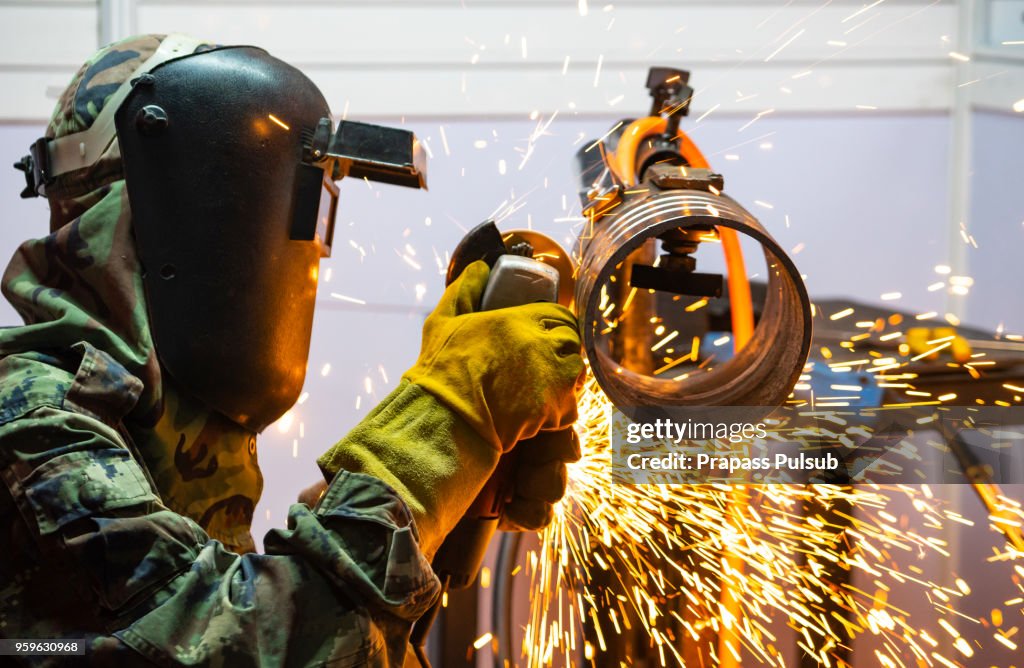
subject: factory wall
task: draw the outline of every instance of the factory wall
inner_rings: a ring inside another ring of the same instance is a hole
[[[294,494],[319,476],[313,461],[392,389],[418,352],[421,322],[441,293],[447,255],[467,229],[497,212],[506,228],[533,226],[570,246],[581,221],[570,159],[585,139],[599,138],[620,118],[645,114],[649,102],[642,82],[650,63],[689,67],[697,96],[685,127],[725,178],[727,192],[746,205],[793,256],[814,299],[845,298],[919,313],[947,311],[947,288],[928,290],[944,278],[934,267],[951,263],[951,167],[959,63],[948,56],[957,48],[958,4],[947,0],[889,0],[872,13],[856,14],[865,2],[700,1],[540,2],[504,0],[348,3],[119,0],[111,2],[0,2],[0,156],[13,163],[41,133],[56,97],[80,62],[102,42],[136,32],[189,31],[225,43],[252,42],[301,67],[325,91],[336,113],[352,119],[403,124],[424,139],[431,155],[428,193],[344,181],[332,258],[324,262],[305,391],[301,403],[260,438],[265,491],[254,521],[257,543],[268,528],[281,525]],[[1019,258],[1024,250],[1024,194],[1021,189],[1024,115],[1010,113],[1011,92],[1024,77],[1020,61],[987,61],[980,56],[977,71],[999,83],[972,96],[970,158],[970,219],[964,222],[977,243],[961,266],[975,281],[962,312],[969,324],[1024,332],[1024,305]],[[22,174],[3,168],[0,173],[0,261],[5,262],[20,241],[47,231],[45,201],[17,199]],[[968,541],[953,527],[949,539],[963,567],[981,564],[995,542],[977,526]],[[974,498],[950,489],[950,501],[981,523],[985,518]],[[5,301],[0,304],[0,327],[18,323]],[[900,298],[883,302],[880,295],[897,292]]]

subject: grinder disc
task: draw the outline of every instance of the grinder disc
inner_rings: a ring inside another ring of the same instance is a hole
[[[511,248],[515,243],[526,242],[532,246],[534,259],[541,261],[555,268],[560,274],[558,303],[568,308],[572,309],[575,291],[575,277],[576,267],[570,255],[553,239],[539,232],[532,230],[512,230],[502,234],[502,239],[506,247]]]

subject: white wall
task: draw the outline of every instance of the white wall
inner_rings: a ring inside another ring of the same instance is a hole
[[[975,280],[974,297],[968,301],[968,316],[971,322],[994,330],[1001,325],[1011,331],[1020,332],[1024,327],[1024,277],[1021,271],[1024,248],[1024,190],[1020,185],[1024,180],[1024,163],[1021,158],[1024,147],[1024,117],[1005,113],[977,112],[972,119],[976,147],[972,160],[973,182],[971,205],[972,232],[980,247],[971,250],[969,261],[970,273]],[[1019,93],[1024,98],[1024,86]]]
[[[111,40],[139,32],[188,32],[226,43],[256,43],[309,72],[340,110],[347,102],[355,115],[517,115],[536,109],[552,111],[573,101],[582,112],[603,113],[642,85],[648,65],[656,60],[682,62],[701,72],[705,105],[721,104],[733,113],[769,110],[853,110],[858,103],[890,109],[942,109],[949,106],[948,40],[956,31],[956,8],[950,0],[892,0],[857,16],[861,3],[844,0],[829,3],[745,1],[587,1],[443,0],[381,0],[371,3],[308,1],[286,2],[110,0],[98,4],[90,2],[4,2],[0,8],[0,58],[14,94],[0,98],[0,118],[35,118],[48,114],[51,104],[38,80],[59,87],[100,35]],[[23,48],[30,29],[46,35],[46,53]],[[799,81],[791,77],[810,69],[814,73]]]
[[[903,292],[895,306],[918,311],[945,310],[945,294],[925,289],[937,280],[934,265],[953,262],[976,279],[965,313],[980,325],[1024,332],[1024,300],[1018,267],[1024,246],[1024,202],[1021,195],[1024,118],[1010,109],[1024,94],[1023,46],[1001,44],[1017,40],[1011,11],[997,0],[1001,23],[989,25],[985,3],[918,0],[857,1],[747,0],[619,1],[607,12],[605,2],[504,0],[336,2],[117,0],[100,2],[56,1],[0,3],[0,154],[13,163],[41,132],[56,97],[76,68],[102,41],[137,32],[189,31],[223,43],[252,42],[303,68],[323,88],[336,113],[363,120],[405,123],[425,139],[432,152],[429,193],[343,182],[334,257],[324,263],[304,404],[295,407],[291,424],[271,427],[261,438],[260,452],[267,488],[256,517],[256,535],[281,522],[295,492],[317,476],[313,459],[353,425],[416,358],[421,320],[442,289],[439,268],[464,231],[509,201],[523,204],[504,226],[533,226],[569,242],[578,210],[569,164],[581,138],[601,136],[617,118],[643,113],[649,105],[642,79],[650,63],[691,68],[697,97],[686,127],[725,178],[728,191],[763,219],[806,274],[812,295],[877,302],[882,292]],[[0,168],[0,259],[8,258],[20,240],[46,232],[45,203],[18,200],[20,173]],[[965,156],[957,149],[957,104],[976,111]],[[959,248],[957,196],[968,198],[966,223],[979,248]],[[14,312],[0,303],[0,325],[15,324]],[[366,301],[359,305],[332,298],[332,292]],[[949,56],[951,50],[971,57],[966,63]],[[982,567],[980,558],[964,556],[964,563]]]
[[[645,110],[644,75],[650,63],[677,64],[692,69],[697,96],[690,124],[705,141],[717,141],[718,163],[733,191],[751,174],[750,193],[777,206],[766,218],[788,213],[793,220],[821,219],[869,203],[872,219],[890,205],[885,193],[929,188],[916,207],[885,228],[836,226],[856,244],[901,254],[857,289],[827,262],[817,266],[814,253],[800,259],[818,295],[876,298],[883,292],[919,293],[930,282],[919,270],[924,261],[954,265],[954,273],[969,274],[989,266],[986,248],[976,252],[959,241],[959,224],[985,226],[987,211],[1003,200],[985,195],[982,209],[971,203],[970,188],[994,182],[983,173],[1008,145],[969,120],[972,108],[1009,115],[1004,126],[1017,125],[1012,106],[1024,93],[1024,22],[1014,0],[886,0],[882,2],[794,0],[629,0],[613,3],[591,0],[379,0],[372,2],[221,0],[206,2],[178,0],[50,0],[33,2],[0,0],[0,126],[41,124],[70,75],[98,43],[139,32],[187,31],[223,43],[256,43],[305,70],[323,88],[336,113],[353,117],[439,124],[481,118],[520,121],[519,138],[532,132],[531,112],[545,122],[557,113],[557,126],[591,118],[600,123]],[[920,295],[921,308],[955,311],[984,325],[994,321],[987,303],[1018,305],[1016,292],[975,293],[964,304],[935,302],[945,294]],[[803,196],[783,208],[764,174],[780,166],[813,165]],[[768,138],[777,151],[754,169],[751,149],[778,126],[787,135]],[[818,234],[835,242],[829,225],[818,225],[793,242],[813,251]],[[867,156],[864,136],[892,136],[896,141]],[[861,175],[844,182],[829,176],[841,161]],[[835,152],[814,151],[812,137],[819,131]],[[881,191],[850,200],[877,176]],[[483,154],[496,163],[503,146],[492,141]],[[749,165],[721,163],[726,154],[739,154]],[[1024,323],[1010,313],[1004,325],[1020,330]],[[903,244],[923,245],[926,253],[902,251]],[[437,155],[443,148],[436,130],[430,144]],[[535,159],[527,170],[535,177],[543,173]],[[0,240],[20,238],[6,225]],[[956,110],[953,125],[941,120],[951,109]],[[518,165],[518,154],[508,153],[506,162]],[[25,151],[16,145],[8,154],[16,157]]]

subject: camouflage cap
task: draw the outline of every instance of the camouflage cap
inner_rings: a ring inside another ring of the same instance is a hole
[[[130,76],[157,51],[167,35],[154,35],[133,36],[100,49],[80,67],[59,99],[46,130],[45,138],[54,139],[78,133],[91,127],[106,104]],[[48,185],[46,193],[52,204],[56,201],[79,197],[119,179],[123,178],[119,148],[116,139],[97,161],[87,167],[58,176],[53,183]],[[213,45],[203,44],[196,51],[209,50]]]
[[[164,39],[164,35],[144,35],[132,37],[109,45],[99,50],[81,66],[59,98],[45,133],[47,139],[59,138],[82,131],[90,127],[107,101],[139,65],[152,56]],[[86,168],[60,176],[47,189],[47,195],[51,200],[77,197],[122,178],[120,154],[116,140],[97,162]]]

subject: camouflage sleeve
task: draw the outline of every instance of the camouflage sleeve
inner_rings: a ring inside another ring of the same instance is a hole
[[[0,637],[85,638],[90,648],[90,665],[125,660],[136,666],[140,654],[158,665],[302,666],[313,665],[402,665],[411,624],[437,596],[439,585],[417,545],[416,531],[408,509],[393,490],[371,476],[340,471],[315,510],[298,504],[291,507],[287,529],[270,531],[265,540],[267,555],[229,553],[190,520],[165,508],[118,432],[100,420],[45,405],[0,425],[0,518]]]

